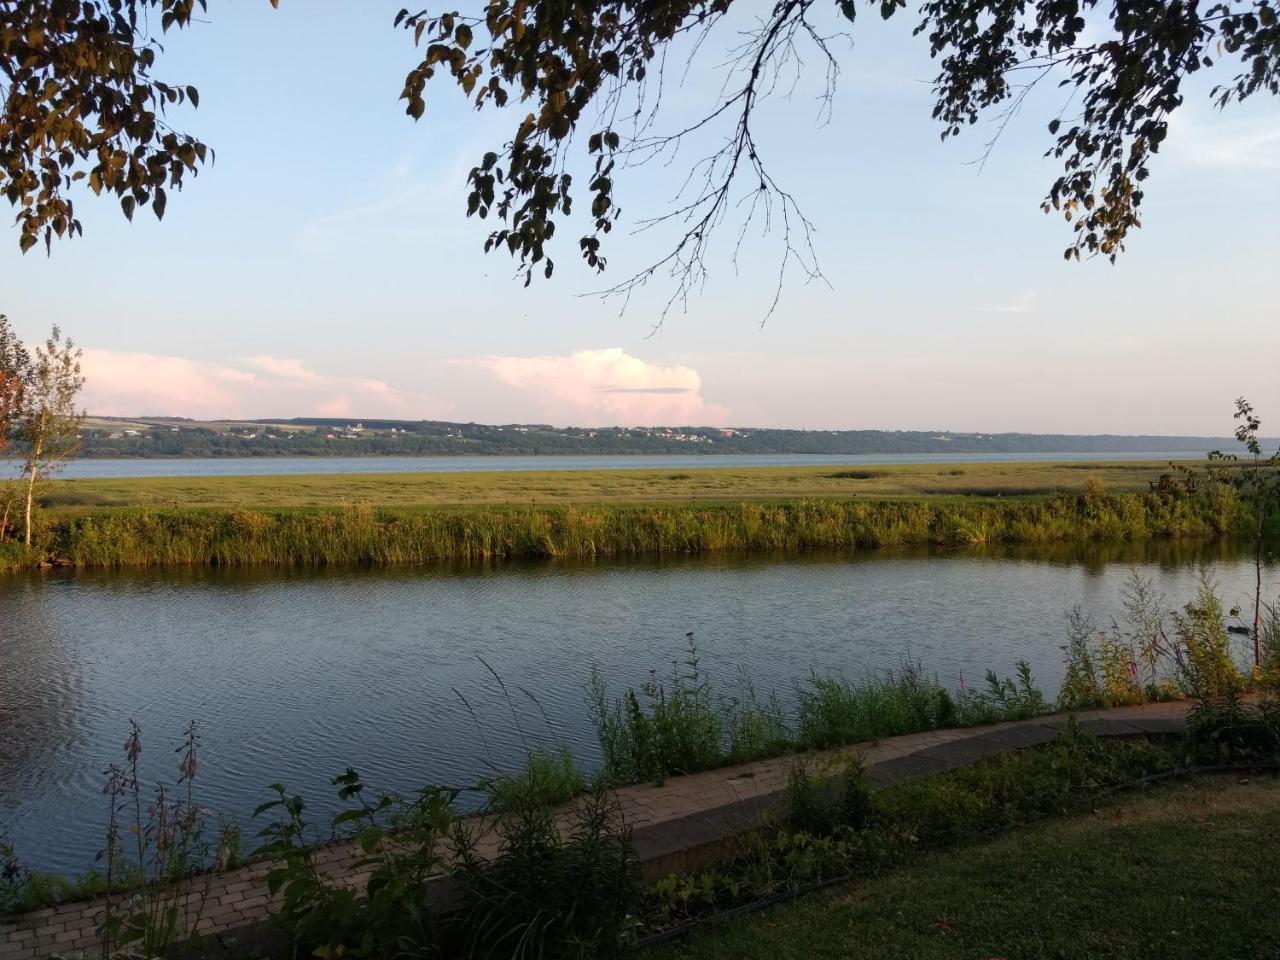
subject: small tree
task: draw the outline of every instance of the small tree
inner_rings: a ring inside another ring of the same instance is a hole
[[[0,313],[0,459],[4,456],[13,439],[15,424],[23,418],[27,382],[29,378],[30,358],[28,351],[13,331],[6,316]],[[10,509],[13,501],[13,496],[6,480],[0,487],[0,505],[4,506],[0,516],[0,543],[6,539]]]
[[[1267,517],[1280,505],[1280,450],[1267,457],[1263,457],[1259,435],[1261,422],[1247,398],[1241,397],[1236,400],[1235,419],[1240,422],[1235,431],[1235,437],[1246,449],[1248,457],[1226,476],[1253,511],[1254,523],[1251,531],[1253,538],[1255,573],[1255,592],[1254,621],[1251,634],[1254,646],[1255,667],[1260,668],[1262,663],[1262,623],[1263,613],[1262,590],[1262,574]],[[1208,456],[1215,461],[1240,461],[1239,456],[1215,451]]]
[[[56,325],[46,343],[37,349],[25,390],[25,415],[18,434],[26,453],[23,473],[26,483],[25,526],[25,544],[30,547],[32,540],[32,517],[35,487],[39,478],[50,474],[74,455],[81,443],[80,431],[85,415],[76,405],[77,397],[84,383],[80,363],[81,352],[69,338],[64,339]]]

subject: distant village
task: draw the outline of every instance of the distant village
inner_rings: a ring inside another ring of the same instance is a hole
[[[650,455],[667,453],[868,455],[873,454],[989,453],[1148,451],[1158,454],[1183,451],[1198,453],[1224,445],[1223,439],[1191,437],[1080,436],[936,431],[806,430],[698,426],[562,427],[534,423],[494,425],[437,421],[370,420],[308,418],[242,421],[200,421],[160,416],[131,418],[89,417],[83,433],[85,457],[144,457],[525,455]]]

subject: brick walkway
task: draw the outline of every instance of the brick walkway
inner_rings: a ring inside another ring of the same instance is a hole
[[[837,769],[842,759],[861,755],[875,787],[956,767],[1055,738],[1066,720],[1060,716],[983,727],[923,732],[840,749],[761,761],[672,779],[662,785],[643,784],[616,791],[623,817],[631,826],[645,874],[653,878],[697,863],[716,842],[754,818],[777,799],[797,758],[811,770]],[[41,960],[51,954],[95,954],[101,949],[97,931],[106,901],[100,899],[36,910],[0,927],[0,960]],[[272,905],[263,881],[270,864],[260,861],[208,877],[186,904],[192,920],[204,901],[195,932],[215,936],[234,954],[234,932],[261,925],[270,916]],[[1189,706],[1185,703],[1164,703],[1076,714],[1084,730],[1102,735],[1134,735],[1175,732],[1180,727]],[[334,844],[317,853],[321,872],[345,884],[362,884],[365,878],[353,866],[363,855],[350,844]]]

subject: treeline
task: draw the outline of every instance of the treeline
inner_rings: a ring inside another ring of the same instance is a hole
[[[1211,495],[1103,494],[1001,502],[800,500],[774,503],[623,505],[399,509],[356,506],[333,510],[133,510],[71,511],[43,516],[30,552],[15,545],[0,548],[0,567],[18,568],[48,561],[84,567],[187,565],[267,565],[304,567],[334,564],[374,566],[449,561],[696,554],[720,551],[798,552],[825,549],[863,549],[906,546],[1131,541],[1165,538],[1212,538],[1240,533],[1249,526],[1249,515],[1231,488],[1217,487]]]
[[[158,418],[141,428],[115,430],[106,428],[85,431],[83,457],[242,457],[249,456],[476,455],[813,454],[838,455],[960,453],[968,454],[1149,452],[1156,454],[1182,451],[1197,456],[1230,443],[1220,438],[1098,435],[941,433],[924,431],[736,429],[704,427],[604,428],[561,428],[535,424],[493,425],[431,421],[370,421],[302,419],[246,422],[256,426],[208,424]],[[272,430],[271,424],[292,428]]]

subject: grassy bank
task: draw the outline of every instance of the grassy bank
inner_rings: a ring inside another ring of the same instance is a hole
[[[975,957],[1040,958],[1251,957],[1273,956],[1277,943],[1273,900],[1280,883],[1280,863],[1270,852],[1280,831],[1280,782],[1270,779],[1239,782],[1234,777],[1202,780],[1108,803],[1089,815],[1024,830],[984,844],[928,855],[883,877],[715,927],[685,941],[643,954],[649,960],[719,958],[908,957],[935,960]]]
[[[1227,491],[1212,496],[1106,493],[1006,499],[937,497],[909,500],[835,499],[686,503],[384,507],[362,505],[334,508],[156,507],[63,507],[41,511],[34,552],[0,544],[0,567],[18,568],[46,558],[85,567],[172,565],[374,565],[502,558],[579,558],[740,551],[789,551],[941,545],[1124,541],[1163,538],[1209,538],[1232,533],[1240,523],[1236,502]]]

